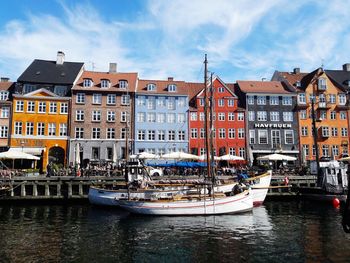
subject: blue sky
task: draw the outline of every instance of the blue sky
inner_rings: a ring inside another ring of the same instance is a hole
[[[55,60],[57,51],[61,50],[65,52],[67,61],[83,61],[87,70],[107,71],[109,62],[118,62],[118,72],[138,72],[140,78],[165,79],[170,76],[180,80],[191,81],[202,81],[204,53],[208,53],[209,69],[225,81],[270,79],[275,70],[289,71],[298,66],[304,72],[311,71],[322,65],[327,69],[341,69],[342,64],[350,62],[350,22],[349,18],[350,0],[321,1],[317,0],[190,0],[151,0],[137,1],[107,0],[91,1],[63,0],[58,1],[40,0],[2,0],[0,12],[0,76],[8,76],[14,81],[34,59],[42,59]]]

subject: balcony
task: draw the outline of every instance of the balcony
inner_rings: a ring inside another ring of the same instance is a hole
[[[318,102],[318,109],[327,109],[331,107],[329,106],[331,105],[327,104],[327,102]]]
[[[303,109],[308,108],[309,104],[305,102],[299,102],[298,100],[296,107],[300,109]]]

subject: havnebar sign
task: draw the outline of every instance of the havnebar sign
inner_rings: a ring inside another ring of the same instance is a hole
[[[283,123],[284,124],[279,124],[263,123],[255,123],[254,126],[256,128],[282,128],[280,129],[292,128],[292,125],[291,124],[287,124]]]

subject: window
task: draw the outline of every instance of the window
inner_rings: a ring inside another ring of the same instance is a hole
[[[342,146],[342,153],[345,154],[343,155],[348,154],[348,147],[349,146],[346,145]]]
[[[224,99],[218,99],[218,107],[224,107]]]
[[[171,110],[175,110],[176,109],[175,102],[175,98],[168,98],[168,109]]]
[[[315,103],[315,95],[313,94],[309,94],[309,98],[310,104],[313,100]]]
[[[277,96],[270,96],[270,105],[279,105],[279,97]]]
[[[318,89],[321,90],[326,90],[327,86],[326,85],[326,79],[324,78],[319,78],[318,81]]]
[[[115,122],[116,118],[116,113],[113,111],[107,111],[107,122]]]
[[[200,138],[205,138],[205,130],[206,129],[202,128],[200,130]]]
[[[258,143],[261,144],[268,144],[268,135],[267,130],[258,130]]]
[[[22,135],[22,122],[15,122],[15,135]]]
[[[169,84],[168,87],[168,92],[176,92],[176,85],[174,84]]]
[[[126,122],[127,121],[128,113],[123,111],[122,113],[121,111],[120,120],[122,122]]]
[[[178,123],[185,123],[186,121],[185,114],[183,113],[179,113],[178,116]]]
[[[5,101],[3,100],[7,100],[9,96],[9,92],[7,91],[0,91],[0,100]]]
[[[239,112],[237,115],[237,120],[240,121],[244,121],[244,113],[243,112]]]
[[[180,141],[184,141],[185,139],[185,131],[178,131],[178,140]]]
[[[325,156],[329,156],[329,145],[322,145],[322,155]]]
[[[23,112],[24,110],[24,102],[22,101],[16,101],[16,112]]]
[[[35,111],[35,102],[33,101],[28,101],[27,104],[27,112],[29,112],[34,113]]]
[[[338,145],[332,145],[332,156],[338,156],[339,154],[339,149]]]
[[[255,112],[253,111],[248,111],[248,120],[251,121],[255,121]]]
[[[76,121],[84,121],[84,110],[76,110]]]
[[[312,155],[315,156],[316,154],[316,149],[315,145],[312,145]],[[319,147],[317,147],[317,148],[319,152]]]
[[[138,113],[137,114],[137,122],[145,122],[145,116],[146,116],[145,112],[140,112]]]
[[[329,137],[329,128],[324,126],[322,126],[322,136],[325,137]]]
[[[63,101],[60,105],[60,114],[68,114],[68,103],[63,103]]]
[[[165,113],[158,113],[157,116],[157,122],[160,123],[165,123],[166,116]]]
[[[62,86],[58,85],[54,87],[54,93],[60,96],[65,96],[67,93],[67,86]]]
[[[336,95],[334,94],[329,94],[329,103],[334,104],[336,103]]]
[[[293,113],[291,112],[283,112],[283,121],[288,121],[292,122],[293,120]]]
[[[92,112],[92,121],[97,122],[101,121],[101,111],[97,111],[95,110],[93,111]]]
[[[92,151],[91,152],[92,154],[91,159],[95,160],[99,160],[100,158],[100,148],[98,147],[92,147]]]
[[[265,111],[258,111],[257,114],[257,120],[260,121],[267,121],[267,112]]]
[[[245,148],[239,148],[239,156],[245,158]]]
[[[77,93],[76,98],[76,103],[79,104],[84,104],[85,102],[85,94],[83,93]]]
[[[304,93],[299,93],[298,96],[298,104],[306,104],[306,94]]]
[[[99,127],[95,127],[93,128],[92,129],[92,139],[100,139],[100,137],[101,129]]]
[[[229,99],[227,101],[228,103],[228,107],[234,107],[234,99]]]
[[[29,84],[24,84],[24,93],[29,93],[35,90],[36,89],[35,85]]]
[[[126,89],[128,86],[128,81],[126,80],[119,80],[118,85],[119,88],[122,89]]]
[[[218,92],[220,93],[224,93],[225,90],[224,87],[218,87]]]
[[[233,112],[229,112],[228,115],[228,120],[230,121],[234,121],[235,120],[235,116]]]
[[[165,107],[166,106],[166,102],[165,97],[158,97],[157,102],[157,106],[161,107]]]
[[[245,133],[244,128],[239,128],[238,131],[238,137],[239,139],[243,139],[245,137]]]
[[[277,148],[281,146],[280,134],[280,130],[271,130],[271,136],[272,148]]]
[[[83,87],[92,87],[92,83],[93,84],[91,79],[83,79]]]
[[[122,96],[121,100],[122,99],[121,103],[122,105],[126,105],[126,106],[130,104],[130,95],[122,95]]]
[[[273,121],[279,121],[279,112],[270,112],[270,120]]]
[[[46,113],[46,102],[39,102],[38,111],[40,113]]]
[[[101,80],[101,88],[109,88],[110,86],[110,81],[106,79],[102,79],[104,80]]]
[[[346,105],[346,94],[339,94],[338,97],[339,105]]]
[[[332,127],[331,130],[331,136],[333,137],[337,137],[338,135],[338,128],[334,127]]]
[[[341,128],[341,136],[343,137],[347,137],[348,135],[348,129],[346,128]]]
[[[163,141],[165,141],[165,131],[163,130],[159,130],[158,133],[158,140]]]
[[[200,112],[200,121],[204,121],[205,117],[205,114],[202,112]]]
[[[266,96],[257,96],[257,105],[266,105]]]
[[[221,139],[225,139],[226,137],[226,132],[225,128],[220,128],[219,131],[219,138]]]
[[[107,97],[107,104],[110,105],[115,105],[116,103],[116,95],[114,94],[108,94]]]
[[[34,123],[32,122],[27,122],[26,125],[26,135],[34,135]]]
[[[225,113],[220,113],[222,112],[218,113],[218,120],[221,121],[225,121]]]
[[[293,130],[285,130],[285,144],[294,144],[294,134]]]
[[[10,109],[9,107],[5,107],[5,106],[1,108],[1,118],[9,118]]]
[[[106,150],[106,159],[108,160],[112,160],[113,156],[113,148],[109,147],[107,147]]]
[[[140,106],[145,106],[146,104],[146,100],[144,96],[139,96],[137,99],[137,105]]]
[[[93,98],[92,103],[95,104],[101,104],[102,102],[102,95],[100,94],[93,94]]]
[[[191,138],[194,139],[198,138],[198,130],[196,128],[192,128],[191,131]]]
[[[153,97],[149,97],[147,101],[147,109],[154,110],[155,108],[155,98]]]
[[[249,130],[249,144],[255,144],[255,130]]]
[[[340,119],[342,120],[346,120],[347,119],[346,112],[347,111],[341,111],[340,114]]]
[[[288,96],[283,96],[282,99],[282,105],[292,105],[292,97]]]
[[[231,139],[235,138],[235,129],[233,128],[229,128],[228,131],[228,138]]]
[[[326,120],[327,118],[327,111],[323,110],[321,110],[320,113],[320,120]]]
[[[0,138],[7,138],[8,136],[8,127],[6,126],[0,126]]]
[[[308,136],[308,127],[306,126],[302,126],[301,129],[301,136]]]
[[[192,112],[191,111],[190,116],[191,121],[197,121],[198,117],[197,113],[196,112]]]
[[[150,123],[155,122],[156,122],[156,114],[154,113],[148,113],[147,116],[147,122],[152,122]]]
[[[204,106],[205,104],[204,98],[200,98],[199,101],[200,106]]]
[[[121,139],[125,139],[126,137],[126,128],[121,128],[120,131],[120,137]]]
[[[229,154],[232,155],[236,155],[236,149],[232,147],[230,147],[229,150]]]
[[[248,105],[254,105],[254,96],[247,96],[247,101]]]
[[[84,137],[84,128],[82,127],[75,127],[75,138],[78,139],[83,139]]]
[[[309,145],[302,145],[302,147],[303,153],[305,157],[309,156],[310,152],[309,154]]]
[[[152,83],[148,83],[150,84],[147,84],[147,91],[156,91],[156,85]]]
[[[115,139],[115,128],[107,128],[106,134],[106,138],[109,139]]]
[[[67,124],[64,123],[60,123],[59,132],[60,130],[60,136],[67,136]]]
[[[55,102],[50,102],[49,112],[52,113],[57,113],[57,103]]]
[[[45,123],[43,123],[39,122],[38,124],[37,122],[37,135],[40,136],[44,136],[45,134]]]
[[[300,119],[307,119],[307,114],[306,110],[300,110],[299,115]]]
[[[186,105],[186,98],[181,97],[179,98],[178,99],[178,106],[181,107],[185,107]]]
[[[173,130],[169,130],[168,133],[168,140],[170,141],[174,141],[175,139],[175,131]]]
[[[330,118],[331,120],[335,120],[336,118],[336,111],[331,111],[330,114]]]
[[[146,134],[145,130],[138,130],[138,138],[137,136],[138,140],[140,140],[144,141],[145,139],[145,134]]]
[[[54,123],[49,123],[48,126],[48,136],[55,136],[56,134],[56,124]]]
[[[167,122],[170,123],[175,123],[175,115],[176,117],[175,113],[171,113],[167,114]]]

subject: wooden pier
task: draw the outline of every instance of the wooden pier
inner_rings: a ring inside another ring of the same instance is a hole
[[[15,177],[11,179],[0,179],[0,201],[31,200],[59,200],[63,201],[76,200],[87,200],[89,188],[92,185],[102,185],[112,187],[112,186],[125,184],[122,177],[103,177],[99,176],[93,177],[70,177],[66,176],[58,177]],[[275,175],[272,178],[268,193],[268,198],[293,197],[297,196],[297,187],[302,186],[315,186],[316,182],[316,176],[288,176],[289,181],[287,184],[285,175],[281,176]]]

